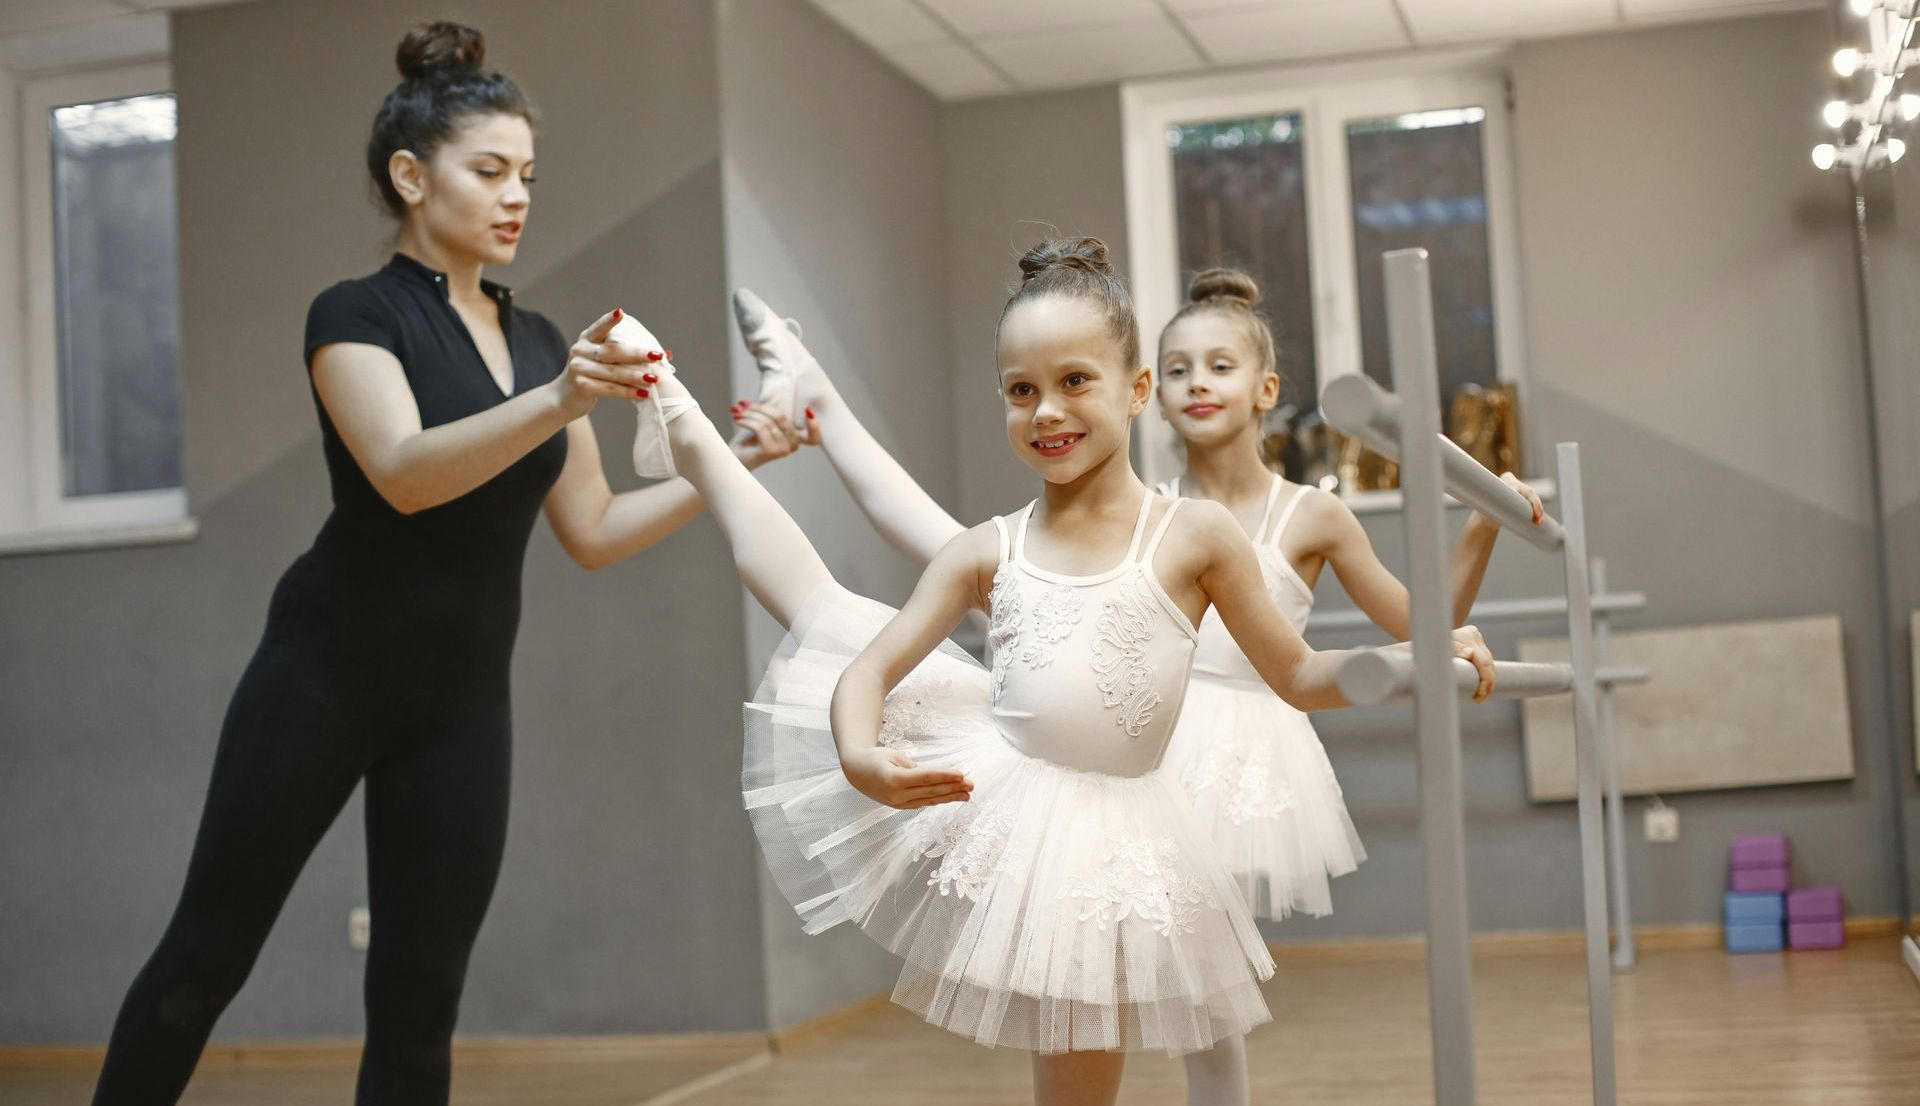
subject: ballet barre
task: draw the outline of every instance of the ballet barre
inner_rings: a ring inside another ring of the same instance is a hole
[[[1417,722],[1421,832],[1425,849],[1429,994],[1436,1104],[1470,1106],[1477,1100],[1458,702],[1478,685],[1473,667],[1452,654],[1444,498],[1448,493],[1544,551],[1560,554],[1565,569],[1569,663],[1496,665],[1504,697],[1572,695],[1594,1106],[1614,1106],[1616,1097],[1608,932],[1608,878],[1600,798],[1602,761],[1598,705],[1601,687],[1645,679],[1644,670],[1610,670],[1604,684],[1598,670],[1594,611],[1578,445],[1562,442],[1556,447],[1561,521],[1548,516],[1535,524],[1531,503],[1441,434],[1438,366],[1427,250],[1388,251],[1384,263],[1393,393],[1356,373],[1329,382],[1321,397],[1326,421],[1400,466],[1409,568],[1411,649],[1356,650],[1341,666],[1340,686],[1385,701],[1411,698]]]
[[[1468,616],[1468,622],[1477,625],[1498,621],[1519,621],[1566,617],[1568,608],[1564,597],[1542,597],[1538,598],[1489,600],[1475,603]],[[1309,632],[1358,630],[1376,625],[1358,608],[1323,613],[1315,612],[1308,624]],[[1596,593],[1591,598],[1591,608],[1595,616],[1644,610],[1647,604],[1646,593],[1634,591],[1615,593]],[[1599,572],[1593,576],[1598,587]]]
[[[1338,679],[1340,690],[1353,704],[1368,706],[1413,703],[1416,667],[1411,652],[1391,648],[1360,651],[1341,668]],[[1572,665],[1562,663],[1495,662],[1496,684],[1488,701],[1520,699],[1571,692],[1574,676]],[[1596,669],[1595,683],[1605,685],[1647,683],[1651,673],[1645,667],[1612,667]],[[1478,670],[1467,660],[1456,657],[1452,663],[1452,680],[1457,694],[1470,697],[1478,686]]]
[[[1648,599],[1642,591],[1607,593],[1603,558],[1593,557],[1591,563],[1590,583],[1595,592],[1589,599],[1593,617],[1597,692],[1598,744],[1604,758],[1607,859],[1614,936],[1612,959],[1614,972],[1628,972],[1638,964],[1626,873],[1625,814],[1612,695],[1615,686],[1645,682],[1649,677],[1643,668],[1636,679],[1619,678],[1623,670],[1607,667],[1611,614],[1644,610]],[[1476,624],[1568,617],[1568,604],[1564,596],[1485,600],[1474,604],[1467,621]],[[1354,608],[1315,615],[1309,622],[1307,633],[1349,631],[1375,626],[1365,613]],[[1402,703],[1410,700],[1403,697],[1387,701]],[[1496,693],[1495,698],[1512,698]]]

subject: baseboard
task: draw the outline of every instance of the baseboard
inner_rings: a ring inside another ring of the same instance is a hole
[[[509,1065],[534,1060],[545,1063],[703,1057],[724,1063],[768,1052],[768,1036],[758,1032],[735,1033],[455,1038],[453,1052],[456,1063],[483,1066],[491,1064]],[[363,1043],[358,1038],[249,1042],[213,1042],[203,1052],[200,1068],[213,1070],[330,1067],[356,1063]],[[0,1070],[97,1068],[104,1059],[105,1045],[0,1046]]]

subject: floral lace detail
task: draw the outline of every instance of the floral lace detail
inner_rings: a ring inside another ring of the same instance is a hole
[[[1081,921],[1094,920],[1101,929],[1134,914],[1150,923],[1163,936],[1193,933],[1201,909],[1219,910],[1221,905],[1213,891],[1198,875],[1180,870],[1178,849],[1172,835],[1138,836],[1110,834],[1097,875],[1092,878],[1078,877],[1068,882],[1058,897],[1087,900],[1079,916]]]
[[[1046,591],[1032,607],[1033,640],[1019,658],[1032,669],[1044,668],[1054,660],[1056,646],[1070,634],[1073,626],[1081,621],[1083,596],[1076,588],[1066,585],[1056,585]]]
[[[1274,820],[1297,808],[1297,795],[1290,782],[1277,776],[1272,767],[1272,756],[1251,742],[1232,742],[1215,739],[1203,754],[1191,761],[1182,775],[1182,783],[1198,805],[1210,790],[1215,790],[1218,807],[1237,827],[1255,820]]]
[[[1153,667],[1145,660],[1145,647],[1153,632],[1152,601],[1141,574],[1136,573],[1108,599],[1096,624],[1091,664],[1097,675],[1096,684],[1105,707],[1121,709],[1116,721],[1130,737],[1140,737],[1162,698],[1153,686]]]
[[[912,734],[936,734],[946,732],[950,724],[947,714],[936,705],[936,700],[949,696],[954,681],[915,674],[909,676],[888,695],[883,706],[883,714],[877,742],[884,747],[897,748],[907,745]]]
[[[988,881],[998,866],[1013,826],[1013,816],[1008,810],[962,810],[932,835],[932,839],[918,855],[922,857],[941,858],[941,863],[927,881],[941,896],[954,895],[977,903]]]
[[[1013,652],[1020,639],[1021,603],[1013,564],[1009,561],[999,564],[988,598],[989,614],[988,642],[992,653],[990,701],[997,704],[1002,697],[1008,668],[1013,658]]]

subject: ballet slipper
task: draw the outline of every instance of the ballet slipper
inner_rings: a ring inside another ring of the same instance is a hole
[[[811,371],[818,371],[817,362],[801,342],[801,327],[797,320],[780,318],[752,290],[741,288],[734,291],[733,300],[736,323],[761,372],[761,389],[756,402],[774,414],[797,423],[796,411],[802,376]]]
[[[651,364],[650,369],[661,378],[646,390],[646,396],[635,400],[637,422],[632,456],[636,474],[646,478],[663,479],[677,476],[677,471],[667,434],[667,424],[699,405],[674,378],[674,369],[662,345],[632,315],[624,315],[611,331],[610,339],[642,349],[663,351],[663,359]]]

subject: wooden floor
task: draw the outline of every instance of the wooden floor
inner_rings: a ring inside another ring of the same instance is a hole
[[[1838,952],[1733,957],[1707,948],[1643,952],[1637,972],[1615,978],[1620,1102],[1643,1106],[1895,1106],[1920,1103],[1920,987],[1902,963],[1896,941],[1882,937]],[[877,1106],[881,1104],[1017,1104],[1031,1100],[1026,1053],[978,1048],[890,1007],[831,1032],[815,1034],[770,1059],[712,1047],[697,1055],[635,1057],[588,1050],[562,1059],[499,1055],[457,1069],[455,1102],[468,1106],[538,1103],[565,1106]],[[1254,1032],[1249,1043],[1255,1102],[1399,1106],[1431,1100],[1424,968],[1416,953],[1391,947],[1310,954],[1287,949],[1267,993],[1276,1021]],[[1578,952],[1506,948],[1477,955],[1475,973],[1480,1102],[1492,1106],[1553,1106],[1589,1102],[1584,975]],[[351,1067],[204,1070],[185,1101],[200,1105],[350,1103]],[[84,1102],[92,1077],[84,1068],[61,1071],[0,1070],[0,1102],[15,1106]],[[1122,1104],[1181,1103],[1183,1082],[1180,1063],[1158,1055],[1130,1057]]]

